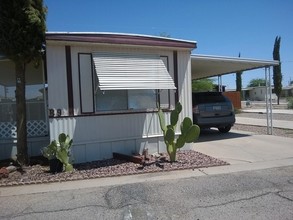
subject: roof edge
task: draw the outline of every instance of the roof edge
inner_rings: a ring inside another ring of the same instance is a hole
[[[46,40],[55,41],[65,41],[78,42],[99,43],[120,44],[141,45],[152,46],[175,47],[179,47],[193,49],[197,47],[197,42],[195,41],[184,40],[180,39],[163,37],[157,36],[148,35],[134,34],[119,33],[101,32],[46,32]]]
[[[233,61],[238,62],[247,62],[263,63],[264,65],[266,64],[269,66],[276,66],[280,64],[281,63],[277,60],[265,60],[259,59],[245,58],[237,57],[221,56],[209,55],[195,54],[191,54],[191,59],[195,59],[199,60],[201,59],[213,61],[212,60],[222,61],[226,61],[233,62]]]

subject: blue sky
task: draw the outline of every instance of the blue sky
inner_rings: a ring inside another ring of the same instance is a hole
[[[129,33],[153,35],[158,35],[165,33],[175,38],[197,41],[198,47],[192,53],[197,54],[201,54],[225,56],[233,56],[237,57],[240,52],[242,58],[268,59],[271,61],[274,42],[276,36],[281,36],[281,47],[280,52],[282,64],[283,82],[283,86],[287,86],[290,79],[293,80],[293,1],[291,0],[216,0],[89,0],[85,1],[77,0],[44,0],[45,5],[48,7],[47,22],[47,31],[85,32],[110,32]],[[264,78],[264,69],[244,72],[242,79],[244,88],[251,79],[260,78]],[[229,89],[235,88],[235,73],[222,77],[223,84]]]

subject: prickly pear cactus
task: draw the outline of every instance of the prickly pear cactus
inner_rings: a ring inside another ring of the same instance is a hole
[[[182,148],[185,144],[186,143],[191,143],[197,140],[200,132],[200,129],[198,125],[193,125],[193,123],[191,119],[187,117],[185,117],[181,124],[180,129],[181,129],[181,133],[177,139],[175,137],[175,131],[179,116],[182,110],[182,106],[179,101],[175,107],[175,108],[171,113],[170,118],[170,122],[171,124],[166,126],[164,114],[160,108],[159,107],[158,115],[160,123],[161,130],[163,131],[164,137],[164,141],[166,145],[167,151],[169,155],[171,163],[176,161],[176,154],[178,149]]]
[[[63,133],[59,135],[59,149],[56,154],[57,159],[61,161],[62,162],[64,166],[64,170],[67,171],[73,171],[73,167],[70,163],[69,161],[70,157],[70,150],[73,140],[68,136]]]
[[[70,165],[69,159],[70,159],[71,146],[73,141],[69,136],[64,134],[65,133],[61,133],[58,138],[58,141],[55,140],[51,142],[51,144],[44,148],[42,152],[44,156],[48,158],[48,159],[52,159],[57,158],[63,164],[65,172],[66,171],[73,171],[73,167],[71,163]]]

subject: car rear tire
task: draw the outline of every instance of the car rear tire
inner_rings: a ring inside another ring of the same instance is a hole
[[[228,126],[222,127],[220,127],[218,128],[219,132],[224,133],[226,133],[230,131],[231,127],[229,124]]]

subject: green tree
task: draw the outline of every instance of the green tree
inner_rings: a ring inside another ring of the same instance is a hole
[[[275,66],[273,66],[273,77],[274,89],[275,93],[277,96],[277,103],[279,106],[279,102],[282,90],[282,79],[281,66],[281,62],[279,65]],[[275,39],[274,47],[273,52],[273,59],[276,60],[280,62],[280,49],[281,37],[279,36],[278,35]]]
[[[238,71],[237,73],[236,71],[236,91],[239,91],[240,92],[240,96],[242,96],[242,73],[243,73],[242,71]],[[240,54],[239,52],[239,56],[240,58]]]
[[[16,83],[16,98],[17,130],[17,160],[20,165],[24,165],[28,163],[27,139],[26,116],[25,87],[25,81],[26,65],[33,61],[36,65],[41,62],[42,46],[45,41],[45,35],[46,27],[45,22],[47,9],[43,5],[43,0],[0,0],[0,52],[2,53],[15,63]]]
[[[255,87],[262,86],[266,86],[266,80],[261,78],[258,78],[254,79],[250,80],[250,81],[247,87]]]
[[[192,89],[194,92],[209,91],[213,90],[214,86],[213,84],[213,80],[208,78],[204,79],[194,80],[192,82]]]

